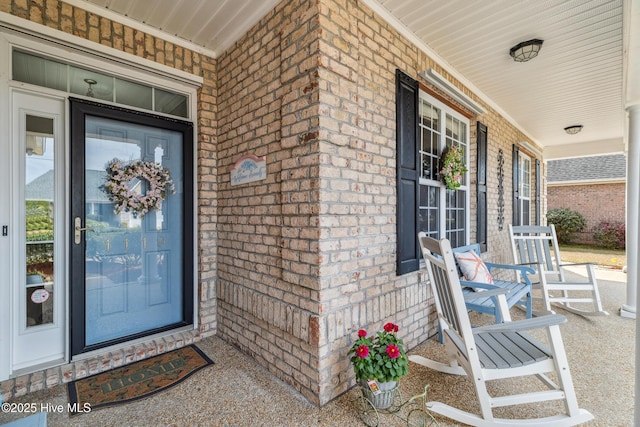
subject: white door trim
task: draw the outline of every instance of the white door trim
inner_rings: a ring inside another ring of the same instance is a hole
[[[66,325],[67,274],[66,261],[66,208],[67,202],[65,192],[66,146],[65,133],[65,99],[22,90],[11,89],[10,94],[10,111],[12,135],[8,155],[11,165],[9,173],[10,191],[9,197],[12,213],[10,247],[11,261],[9,283],[11,307],[11,333],[10,376],[40,369],[45,366],[59,365],[67,360]],[[26,277],[24,268],[26,264],[25,203],[25,166],[24,159],[26,132],[25,124],[26,114],[54,119],[54,206],[54,272],[52,301],[53,305],[53,323],[27,327],[26,298]]]

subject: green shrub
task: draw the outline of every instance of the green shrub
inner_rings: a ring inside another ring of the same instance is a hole
[[[586,226],[586,219],[579,213],[566,208],[558,208],[547,211],[547,220],[549,224],[554,224],[556,229],[557,238],[560,243],[570,243],[571,239],[571,233],[580,232],[584,230]]]
[[[625,224],[621,222],[610,222],[604,221],[599,223],[597,227],[595,227],[593,237],[598,245],[610,249],[625,248],[626,244],[625,238],[626,234]]]

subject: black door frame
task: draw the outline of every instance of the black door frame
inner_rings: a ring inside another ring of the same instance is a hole
[[[69,236],[70,318],[70,336],[71,356],[180,327],[193,324],[194,280],[194,226],[192,221],[194,209],[193,148],[193,124],[188,122],[70,97],[70,214]],[[184,193],[183,214],[183,238],[182,245],[184,264],[182,281],[183,301],[183,321],[97,344],[86,345],[85,334],[85,301],[86,281],[85,260],[86,240],[84,236],[80,244],[74,244],[74,217],[85,218],[85,130],[86,116],[116,120],[179,132],[183,133],[183,189]]]

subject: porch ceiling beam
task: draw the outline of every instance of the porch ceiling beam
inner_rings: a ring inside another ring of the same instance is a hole
[[[602,155],[616,153],[625,153],[625,146],[623,138],[615,138],[611,139],[576,143],[571,144],[555,145],[544,147],[543,156],[545,161],[558,159]]]

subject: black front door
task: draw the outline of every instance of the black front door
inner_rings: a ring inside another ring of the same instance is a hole
[[[194,271],[193,254],[193,128],[189,123],[79,100],[71,99],[71,220],[70,233],[71,263],[71,351],[76,354],[192,323]]]

